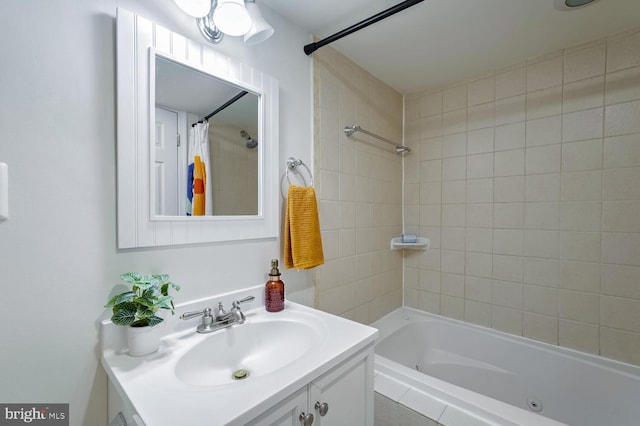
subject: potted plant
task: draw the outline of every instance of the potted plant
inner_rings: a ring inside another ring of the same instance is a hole
[[[120,275],[121,280],[131,285],[131,290],[114,296],[104,307],[111,308],[113,313],[111,320],[115,325],[127,326],[127,339],[130,356],[142,356],[157,351],[159,347],[159,333],[156,326],[164,321],[157,313],[161,309],[170,310],[174,314],[173,297],[169,295],[169,289],[180,290],[178,285],[169,281],[169,275],[164,274],[146,275],[131,272]]]

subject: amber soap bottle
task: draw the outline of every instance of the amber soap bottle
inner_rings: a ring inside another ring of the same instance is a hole
[[[269,279],[266,283],[265,288],[265,307],[268,312],[278,312],[284,309],[284,282],[280,279],[281,275],[278,266],[278,259],[271,259],[271,269],[269,273]]]

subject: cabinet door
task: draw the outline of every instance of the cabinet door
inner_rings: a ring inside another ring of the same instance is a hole
[[[359,357],[346,362],[310,384],[309,389],[309,410],[315,416],[313,426],[368,426],[373,425],[373,388],[372,353],[365,358]],[[325,408],[327,413],[322,414]]]
[[[247,423],[247,425],[254,426],[301,426],[299,418],[300,414],[306,410],[308,397],[306,387],[276,405],[255,419]]]

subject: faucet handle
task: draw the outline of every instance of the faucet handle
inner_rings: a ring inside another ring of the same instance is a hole
[[[205,308],[204,310],[200,311],[184,312],[179,318],[182,320],[187,320],[192,319],[198,317],[202,315],[206,317],[211,315],[211,308]]]
[[[233,309],[240,309],[240,306],[239,306],[241,303],[250,302],[254,300],[256,298],[253,296],[248,296],[244,298],[236,301],[232,301]]]

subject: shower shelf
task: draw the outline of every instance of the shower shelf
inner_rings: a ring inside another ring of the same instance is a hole
[[[423,237],[417,237],[417,241],[413,243],[402,242],[402,237],[396,237],[391,239],[390,249],[393,250],[409,249],[410,250],[426,250],[430,248],[430,239]]]

